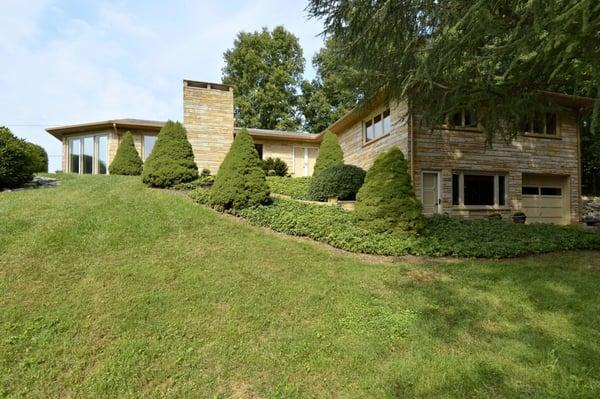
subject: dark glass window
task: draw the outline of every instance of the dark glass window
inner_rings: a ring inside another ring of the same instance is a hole
[[[464,175],[464,205],[494,205],[494,176],[472,175]]]
[[[549,135],[556,135],[557,131],[557,127],[556,114],[554,113],[549,113],[547,114],[546,115],[546,134]]]
[[[463,125],[462,116],[462,112],[458,112],[452,115],[452,124],[453,126],[457,126],[459,127]]]
[[[464,116],[464,125],[467,127],[477,127],[478,121],[477,123],[477,118],[475,112],[471,111],[465,111]]]
[[[505,206],[506,204],[506,177],[502,175],[501,175],[499,176],[498,177],[498,193],[499,199],[498,197],[499,202],[498,206]]]
[[[263,144],[255,144],[255,147],[259,157],[259,159],[263,159]]]
[[[456,174],[452,174],[452,201],[453,205],[459,205],[459,192],[460,188],[459,183],[460,175]]]
[[[560,196],[562,195],[562,191],[561,188],[553,187],[541,187],[541,195],[554,196]]]
[[[522,194],[525,195],[539,195],[539,189],[538,187],[524,186],[522,188]]]

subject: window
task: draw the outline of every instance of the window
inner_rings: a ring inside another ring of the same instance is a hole
[[[523,186],[522,189],[522,194],[525,195],[539,195],[539,187]]]
[[[557,118],[556,113],[551,113],[541,114],[537,113],[529,120],[527,120],[522,123],[522,130],[527,133],[534,134],[553,136],[557,136]]]
[[[390,133],[392,126],[390,110],[386,109],[384,112],[376,115],[371,119],[364,122],[364,128],[365,142],[368,142],[377,139],[386,135]]]
[[[557,187],[540,187],[541,195],[552,196],[560,196],[562,195],[562,191],[561,188]]]
[[[152,151],[157,139],[157,136],[151,136],[145,135],[147,136],[143,136],[143,161],[144,161],[148,158]]]
[[[463,110],[452,115],[450,119],[453,127],[466,128],[464,127],[473,128],[478,128],[478,122],[477,117],[475,112],[471,110]]]
[[[108,139],[106,135],[93,135],[84,137],[70,138],[68,142],[69,163],[68,168],[69,172],[81,174],[107,174],[107,168]]]
[[[454,173],[452,177],[452,197],[453,205],[458,206],[506,206],[507,180],[505,175],[493,174],[476,174]]]
[[[263,159],[263,144],[255,144],[255,148],[258,154],[259,158],[259,159]]]

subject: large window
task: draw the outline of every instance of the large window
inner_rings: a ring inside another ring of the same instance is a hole
[[[454,173],[452,180],[452,195],[453,205],[462,206],[506,206],[506,176],[499,174],[480,174]]]
[[[364,123],[364,130],[365,142],[369,142],[384,136],[390,133],[392,127],[390,110],[386,109],[383,113],[378,114]]]
[[[145,161],[148,157],[152,151],[157,139],[157,136],[152,136],[146,135],[144,136],[143,137],[143,161]]]
[[[557,120],[556,113],[548,113],[544,114],[536,114],[532,117],[522,122],[522,130],[527,133],[541,135],[556,136],[558,132],[557,127]]]
[[[69,155],[68,162],[68,169],[71,173],[90,174],[107,174],[107,162],[108,140],[106,135],[92,135],[90,136],[71,138],[68,141],[68,151]]]

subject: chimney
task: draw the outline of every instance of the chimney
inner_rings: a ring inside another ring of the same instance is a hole
[[[196,81],[184,80],[183,94],[184,98],[184,125],[187,131],[188,139],[192,145],[195,161],[200,171],[204,168],[209,168],[212,174],[216,174],[233,141],[234,116],[233,112],[233,87],[228,85]]]

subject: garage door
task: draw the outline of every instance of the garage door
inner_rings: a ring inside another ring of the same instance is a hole
[[[527,222],[532,223],[548,223],[563,224],[568,223],[568,208],[566,203],[565,184],[567,178],[558,176],[546,176],[524,175],[522,183],[522,203],[523,211],[527,216]]]

